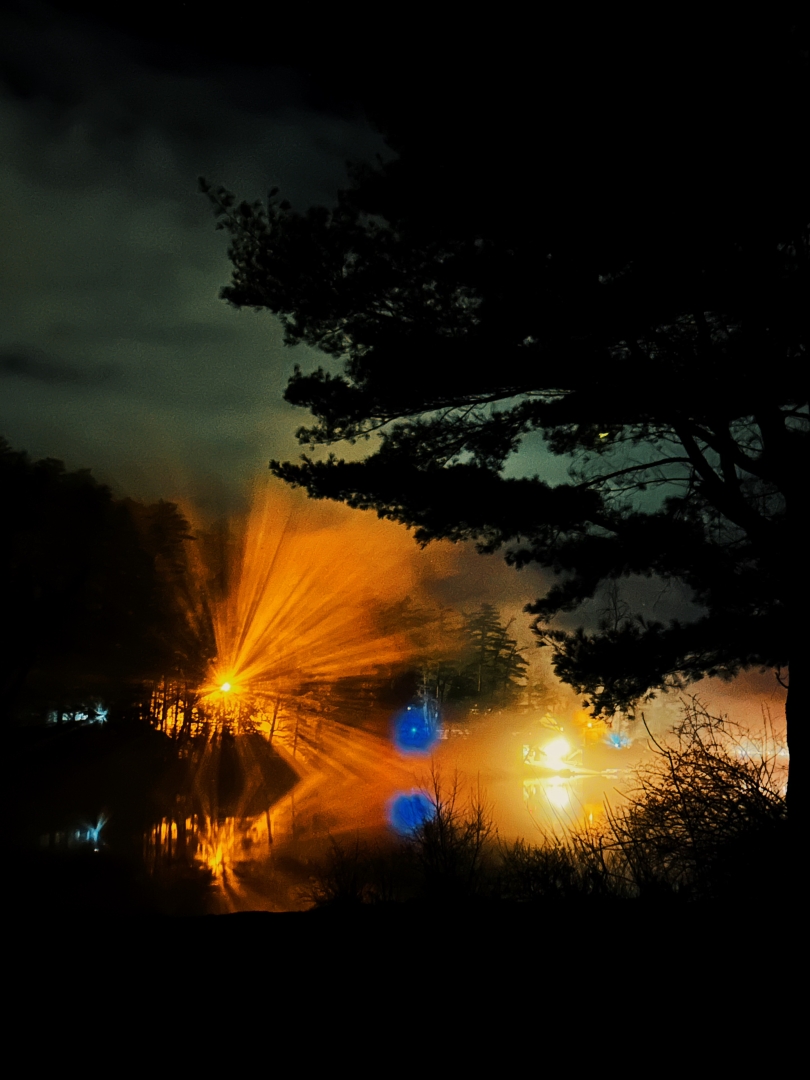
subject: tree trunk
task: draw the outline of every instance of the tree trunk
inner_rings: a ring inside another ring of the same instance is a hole
[[[810,569],[807,562],[806,548],[806,531],[803,518],[799,520],[794,507],[788,504],[789,549],[791,576],[787,586],[790,590],[788,604],[789,634],[789,686],[785,710],[789,759],[789,774],[787,798],[788,813],[794,840],[803,839],[805,820],[807,816],[808,781],[807,774],[810,751],[810,733],[807,728],[810,717],[810,592]]]
[[[807,813],[808,781],[807,774],[810,751],[810,731],[808,724],[810,717],[810,670],[806,659],[810,656],[810,634],[799,623],[800,616],[794,620],[794,632],[791,647],[791,661],[789,667],[788,691],[785,709],[789,758],[789,774],[787,800],[789,818],[795,828],[802,831]]]

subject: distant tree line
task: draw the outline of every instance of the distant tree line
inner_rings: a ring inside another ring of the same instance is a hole
[[[87,470],[68,471],[62,462],[51,458],[35,461],[0,438],[0,489],[4,510],[0,539],[0,565],[6,645],[0,660],[0,714],[5,720],[75,710],[101,700],[121,713],[138,705],[145,684],[166,676],[199,682],[213,653],[213,640],[203,601],[199,597],[189,556],[190,528],[177,506],[164,500],[151,505],[116,497]]]
[[[421,694],[440,705],[499,707],[515,704],[526,692],[528,664],[516,639],[510,635],[511,622],[505,624],[494,605],[485,602],[466,612],[445,608],[432,611],[408,599],[387,614],[411,640]]]

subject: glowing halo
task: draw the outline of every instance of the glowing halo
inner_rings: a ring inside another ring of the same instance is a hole
[[[197,550],[198,574],[216,652],[203,685],[197,690],[200,718],[205,725],[225,723],[231,731],[260,730],[273,737],[308,710],[335,712],[336,704],[328,699],[335,686],[341,695],[350,694],[352,681],[369,686],[378,678],[387,679],[406,664],[414,647],[395,612],[419,594],[423,572],[411,537],[394,525],[342,507],[314,505],[270,481],[256,485],[249,511],[218,532],[201,530]]]

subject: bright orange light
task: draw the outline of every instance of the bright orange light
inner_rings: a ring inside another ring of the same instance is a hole
[[[588,743],[595,743],[601,740],[604,735],[605,727],[603,723],[595,719],[588,710],[580,708],[574,711],[572,718],[574,724],[578,730],[581,737]]]
[[[225,596],[212,600],[211,607],[218,656],[206,686],[207,694],[239,694],[246,709],[255,698],[267,702],[298,695],[301,687],[325,686],[347,678],[376,675],[402,663],[413,649],[401,628],[384,619],[385,609],[420,592],[419,552],[407,532],[393,524],[347,508],[298,499],[271,482],[256,489],[249,515],[234,527],[227,571],[229,579]]]
[[[551,777],[543,786],[546,795],[551,805],[556,809],[564,809],[570,804],[570,793],[569,786],[563,778],[559,777]]]
[[[571,747],[566,739],[561,737],[553,740],[544,747],[544,752],[549,768],[562,769],[568,764],[566,760],[571,753]]]

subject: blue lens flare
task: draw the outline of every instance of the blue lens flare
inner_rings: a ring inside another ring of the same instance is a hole
[[[390,823],[397,832],[403,835],[413,834],[425,821],[430,820],[435,814],[434,806],[425,794],[421,792],[415,792],[410,794],[402,793],[394,797],[389,805],[388,814]]]
[[[631,744],[631,739],[626,735],[617,732],[613,732],[608,735],[606,740],[607,744],[617,749],[621,749],[629,747]]]
[[[394,724],[394,740],[398,749],[405,752],[418,753],[428,752],[435,744],[440,736],[436,725],[432,724],[425,718],[421,709],[410,707],[396,717]]]

